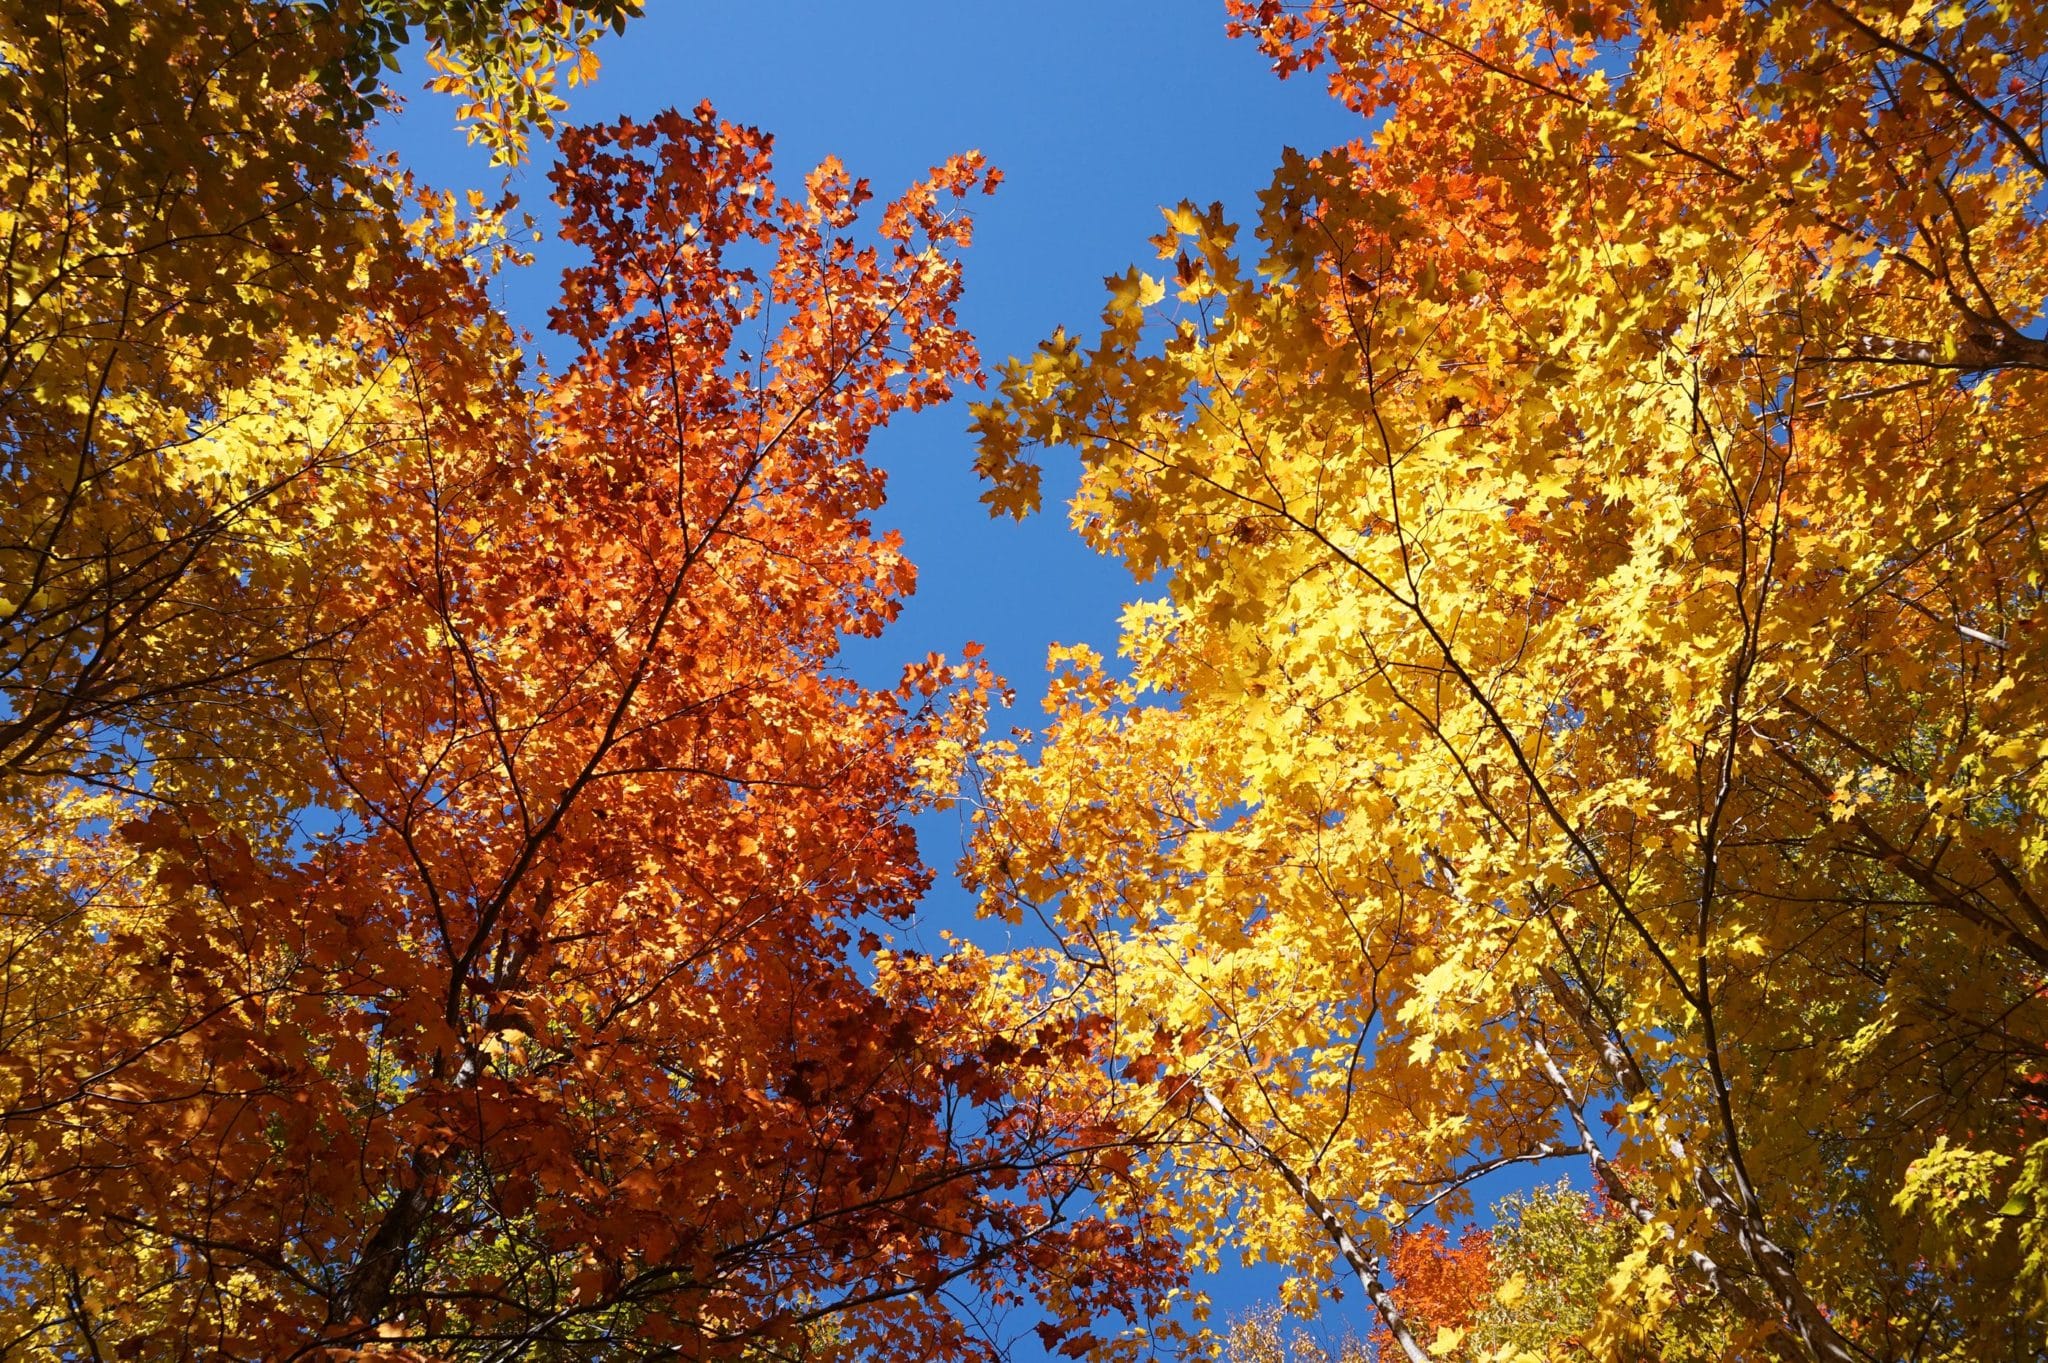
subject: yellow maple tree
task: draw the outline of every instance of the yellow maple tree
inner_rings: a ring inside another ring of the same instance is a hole
[[[1064,657],[1042,751],[1001,745],[988,759],[973,870],[991,913],[1043,912],[1064,938],[1031,979],[1112,1018],[1094,1084],[1132,1085],[1134,1119],[1171,1132],[1150,1170],[1199,1254],[1234,1244],[1294,1268],[1311,1298],[1337,1249],[1412,1360],[1432,1352],[1405,1329],[1379,1257],[1410,1216],[1465,1207],[1466,1186],[1503,1166],[1575,1161],[1638,1228],[1606,1287],[1588,1347],[1619,1357],[1684,1301],[1725,1306],[1738,1357],[2015,1358],[2041,1349],[2048,1287],[2048,841],[2048,701],[2041,505],[2048,493],[2042,101],[2048,27],[2031,7],[1967,3],[1236,2],[1233,17],[1286,71],[1322,67],[1338,98],[1386,119],[1371,140],[1280,166],[1247,252],[1219,208],[1175,207],[1157,244],[1166,274],[1120,278],[1092,342],[1061,333],[1010,369],[976,424],[993,507],[1020,514],[1037,505],[1036,448],[1073,448],[1084,469],[1073,524],[1163,591],[1123,616],[1124,677],[1082,649]]]

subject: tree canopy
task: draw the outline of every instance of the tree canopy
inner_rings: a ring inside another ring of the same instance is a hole
[[[0,477],[0,1357],[447,1361],[999,1358],[985,1312],[1028,1306],[1045,1352],[1069,1359],[1807,1360],[1836,1363],[2035,1358],[2048,1351],[2048,662],[2041,521],[2048,492],[2048,19],[1998,0],[1226,0],[1222,18],[1284,75],[1319,76],[1370,135],[1280,163],[1246,231],[1217,204],[1168,207],[1154,267],[1111,278],[1101,324],[1004,363],[971,435],[993,513],[1038,511],[1042,460],[1073,452],[1073,528],[1150,591],[1122,613],[1120,661],[1059,647],[1042,732],[987,733],[1005,688],[972,644],[857,682],[843,646],[883,632],[915,585],[872,446],[889,423],[984,381],[959,311],[973,206],[1001,172],[964,149],[886,200],[835,159],[779,186],[769,136],[701,106],[580,126],[563,115],[638,0],[0,0]],[[426,185],[376,141],[386,73],[411,52],[497,165],[543,156],[567,245],[549,365],[492,298],[530,260],[518,204]],[[909,820],[958,799],[973,811],[964,878],[987,916],[1044,929],[1033,944],[909,951],[890,938],[932,883]],[[1318,1347],[1269,1313],[1209,1335],[1185,1311],[1192,1271],[1238,1254],[1282,1266],[1289,1311],[1361,1292],[1370,1330]]]
[[[1285,71],[1323,69],[1337,98],[1384,120],[1372,140],[1280,166],[1247,249],[1219,208],[1173,207],[1157,244],[1165,273],[1114,279],[1101,330],[1012,363],[976,422],[994,510],[1036,507],[1036,448],[1072,448],[1083,466],[1075,529],[1164,590],[1123,616],[1124,676],[1084,650],[1064,658],[1043,749],[993,752],[974,870],[991,913],[1045,912],[1067,939],[1041,977],[1113,1019],[1083,1093],[1123,1085],[1155,1124],[1199,1123],[1203,1139],[1162,1146],[1148,1170],[1197,1245],[1247,1244],[1319,1291],[1338,1249],[1410,1359],[1424,1359],[1382,1266],[1404,1223],[1501,1167],[1569,1160],[1637,1225],[1583,1347],[1617,1357],[1698,1301],[1733,1315],[1732,1356],[1851,1359],[2024,1357],[2041,1350],[2048,1288],[2048,1030],[2041,503],[2044,42],[2039,13],[1994,4],[1234,4],[1233,16]]]
[[[955,157],[885,206],[834,162],[778,192],[765,134],[696,112],[551,130],[545,67],[621,6],[362,10],[222,3],[7,9],[12,281],[0,416],[10,494],[0,560],[7,642],[0,776],[0,1239],[7,1255],[0,1352],[71,1358],[619,1359],[837,1354],[983,1358],[992,1348],[952,1289],[1045,1302],[1054,1343],[1101,1317],[1152,1312],[1180,1277],[1166,1239],[1088,1207],[1109,1124],[1037,1102],[1015,1076],[1046,1061],[977,990],[985,964],[881,949],[929,880],[905,819],[948,793],[992,684],[974,658],[914,660],[894,687],[861,687],[832,666],[845,636],[879,632],[915,580],[895,536],[870,525],[884,480],[862,455],[876,429],[978,377],[977,353],[955,320],[968,197],[996,186],[978,155]],[[501,150],[550,130],[564,235],[587,259],[565,274],[555,325],[574,353],[561,372],[534,371],[486,288],[519,263],[506,207],[421,189],[362,140],[373,88],[334,89],[416,23]],[[112,83],[139,91],[125,104],[75,94]]]

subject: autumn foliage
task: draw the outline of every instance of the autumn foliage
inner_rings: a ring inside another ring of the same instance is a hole
[[[492,271],[518,267],[504,210],[431,193],[371,162],[323,98],[343,44],[388,38],[323,27],[311,8],[130,6],[46,18],[35,5],[8,10],[17,279],[3,400],[12,516],[6,549],[5,869],[0,878],[0,1175],[7,1348],[64,1357],[349,1358],[717,1357],[857,1349],[926,1359],[988,1352],[949,1291],[1046,1302],[1055,1344],[1102,1318],[1154,1309],[1178,1268],[1142,1224],[1106,1224],[1085,1205],[1108,1127],[1021,1097],[1015,1077],[1073,1044],[1058,1029],[1025,1032],[979,991],[985,964],[881,949],[928,882],[905,817],[946,794],[992,685],[975,662],[917,661],[893,688],[865,689],[831,667],[844,636],[879,632],[915,580],[895,538],[870,527],[884,481],[862,452],[891,416],[943,400],[979,363],[955,321],[968,194],[995,188],[996,173],[964,155],[876,211],[867,185],[828,162],[787,195],[772,180],[767,136],[700,111],[559,132],[553,184],[574,247],[555,321],[572,358],[536,375],[486,293]],[[164,105],[198,101],[188,148],[80,125],[53,91],[82,65],[165,60]],[[492,41],[574,44],[585,12],[548,6]],[[96,188],[59,174],[76,161],[100,168]]]
[[[982,381],[958,312],[973,201],[1000,177],[969,152],[884,202],[835,160],[778,183],[768,137],[701,108],[580,127],[557,121],[636,0],[0,0],[0,1283],[0,1354],[81,1359],[993,1359],[983,1313],[1028,1305],[1051,1355],[1119,1361],[1211,1344],[1237,1363],[1328,1362],[1269,1313],[1217,1339],[1177,1312],[1189,1267],[1240,1254],[1282,1266],[1289,1310],[1361,1298],[1374,1324],[1339,1360],[2018,1360],[2048,1353],[2048,504],[2047,24],[2036,7],[1979,0],[1225,0],[1230,30],[1367,121],[1349,145],[1283,157],[1248,229],[1193,201],[1167,209],[1155,267],[1112,277],[1100,326],[1009,362],[972,425],[992,510],[1032,513],[1048,451],[1079,462],[1074,528],[1148,587],[1122,616],[1122,662],[1059,647],[1042,733],[985,736],[1000,686],[970,646],[870,686],[847,675],[843,642],[882,633],[914,586],[870,446],[887,424]],[[544,156],[569,247],[545,365],[491,299],[500,273],[528,267],[518,205],[428,188],[374,144],[384,71],[410,50],[498,163]],[[1005,954],[898,951],[890,937],[931,882],[907,819],[964,797],[977,830],[963,873],[987,914],[1052,933]],[[1494,1181],[1568,1169],[1576,1181],[1474,1202]]]
[[[1731,1321],[1726,1305],[1708,1296],[1693,1297],[1606,1346],[1601,1344],[1604,1287],[1628,1255],[1634,1238],[1632,1217],[1597,1192],[1589,1196],[1562,1182],[1503,1195],[1484,1211],[1485,1228],[1469,1226],[1453,1234],[1434,1222],[1396,1233],[1383,1263],[1389,1289],[1399,1301],[1410,1337],[1428,1343],[1431,1356],[1557,1360],[1584,1359],[1596,1345],[1631,1363],[1707,1363],[1727,1356]],[[1235,1318],[1223,1342],[1226,1363],[1359,1363],[1403,1357],[1404,1345],[1384,1318],[1361,1336],[1335,1324],[1333,1307],[1319,1319],[1292,1322],[1277,1303]]]
[[[1369,139],[1281,164],[1246,235],[1217,206],[1168,209],[1157,269],[1113,278],[1101,325],[1013,361],[976,423],[992,507],[1021,514],[1038,505],[1038,450],[1070,450],[1082,468],[1073,526],[1152,587],[1122,615],[1123,670],[1082,649],[1061,655],[1043,741],[990,752],[976,873],[990,913],[1056,917],[1068,941],[1042,960],[1048,993],[1115,1017],[1098,1058],[1144,1123],[1179,1134],[1147,1167],[1198,1246],[1237,1244],[1295,1271],[1294,1302],[1341,1284],[1363,1290],[1404,1357],[1424,1363],[1434,1339],[1409,1327],[1387,1260],[1421,1210],[1464,1212],[1477,1179],[1569,1160],[1629,1221],[1580,1348],[1623,1358],[1705,1300],[1728,1314],[1721,1357],[1827,1359],[2033,1357],[2048,1326],[2048,1145],[2036,1078],[2048,1053],[2047,636],[2042,629],[2047,175],[2040,94],[2048,35],[2036,6],[1827,3],[1242,2],[1232,22],[1285,72],[1319,72],[1347,106],[1380,119]],[[1473,1339],[1444,1349],[1509,1360],[1521,1346]]]
[[[1387,1269],[1417,1338],[1425,1340],[1462,1340],[1492,1298],[1493,1259],[1490,1235],[1483,1229],[1466,1229],[1453,1240],[1440,1225],[1426,1224],[1396,1236],[1387,1256]],[[1383,1319],[1366,1336],[1376,1358],[1396,1358],[1398,1345]]]

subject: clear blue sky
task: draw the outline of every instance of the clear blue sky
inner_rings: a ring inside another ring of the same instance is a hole
[[[1222,0],[1041,0],[1027,5],[971,0],[757,0],[650,0],[648,15],[601,45],[602,71],[594,85],[572,93],[572,121],[604,120],[712,101],[722,116],[775,133],[778,181],[791,186],[824,155],[837,155],[885,199],[951,153],[978,147],[1006,174],[998,195],[973,202],[977,223],[962,314],[989,364],[1031,349],[1056,326],[1091,328],[1103,303],[1102,278],[1136,263],[1157,267],[1145,239],[1161,229],[1159,209],[1184,199],[1223,202],[1244,219],[1287,145],[1313,152],[1359,134],[1360,126],[1309,77],[1281,83],[1252,44],[1225,38]],[[1018,692],[1018,707],[995,724],[1037,724],[1048,643],[1085,641],[1113,654],[1118,609],[1141,592],[1115,563],[1095,557],[1064,523],[1072,469],[1047,468],[1045,513],[1023,524],[990,520],[979,502],[964,394],[951,405],[904,420],[880,435],[870,456],[891,474],[889,503],[876,519],[900,529],[919,572],[919,592],[880,642],[857,641],[848,663],[865,681],[892,681],[901,661],[977,640]],[[396,81],[411,105],[375,135],[437,187],[497,189],[503,178],[453,130],[450,102],[416,92],[422,74],[416,59]],[[945,926],[999,946],[1001,928],[971,924],[966,896],[951,879],[960,833],[950,814],[920,824],[924,855],[940,872],[918,933],[929,948]],[[535,268],[506,282],[503,301],[516,324],[540,334],[564,258],[543,244]],[[1210,1285],[1222,1314],[1272,1290],[1269,1274],[1228,1273]],[[542,224],[550,222],[544,151],[511,184]]]

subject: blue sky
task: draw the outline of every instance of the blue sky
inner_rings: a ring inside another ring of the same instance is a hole
[[[1359,134],[1360,126],[1310,78],[1279,82],[1253,45],[1225,37],[1222,0],[1043,0],[1025,5],[956,0],[764,0],[750,5],[650,0],[649,14],[600,46],[603,68],[595,84],[572,93],[572,121],[602,120],[712,101],[722,116],[775,133],[778,180],[792,186],[824,155],[837,155],[885,199],[951,153],[978,148],[1006,175],[998,195],[978,201],[962,316],[991,367],[1063,325],[1086,332],[1100,315],[1104,276],[1150,261],[1162,206],[1219,199],[1243,219],[1288,145],[1310,153]],[[1049,642],[1087,642],[1112,654],[1120,605],[1142,593],[1116,564],[1087,550],[1062,516],[1074,471],[1056,462],[1046,470],[1046,512],[1022,524],[990,520],[980,503],[967,428],[969,395],[891,426],[869,452],[890,474],[890,502],[876,520],[900,529],[919,572],[919,593],[879,642],[856,641],[847,662],[864,681],[892,681],[902,661],[977,640],[1019,695],[997,726],[1037,723]],[[375,136],[436,187],[497,190],[505,178],[453,128],[450,102],[417,92],[423,73],[416,59],[393,82],[410,97],[407,113],[383,122]],[[961,848],[957,819],[938,814],[919,825],[925,858],[941,872],[916,934],[929,948],[946,927],[1000,946],[1000,925],[977,925],[949,871]],[[514,323],[541,334],[564,256],[544,242],[535,267],[504,281],[502,300]],[[1210,1285],[1222,1314],[1271,1291],[1270,1275],[1230,1272]],[[544,227],[550,222],[544,149],[510,183]]]

